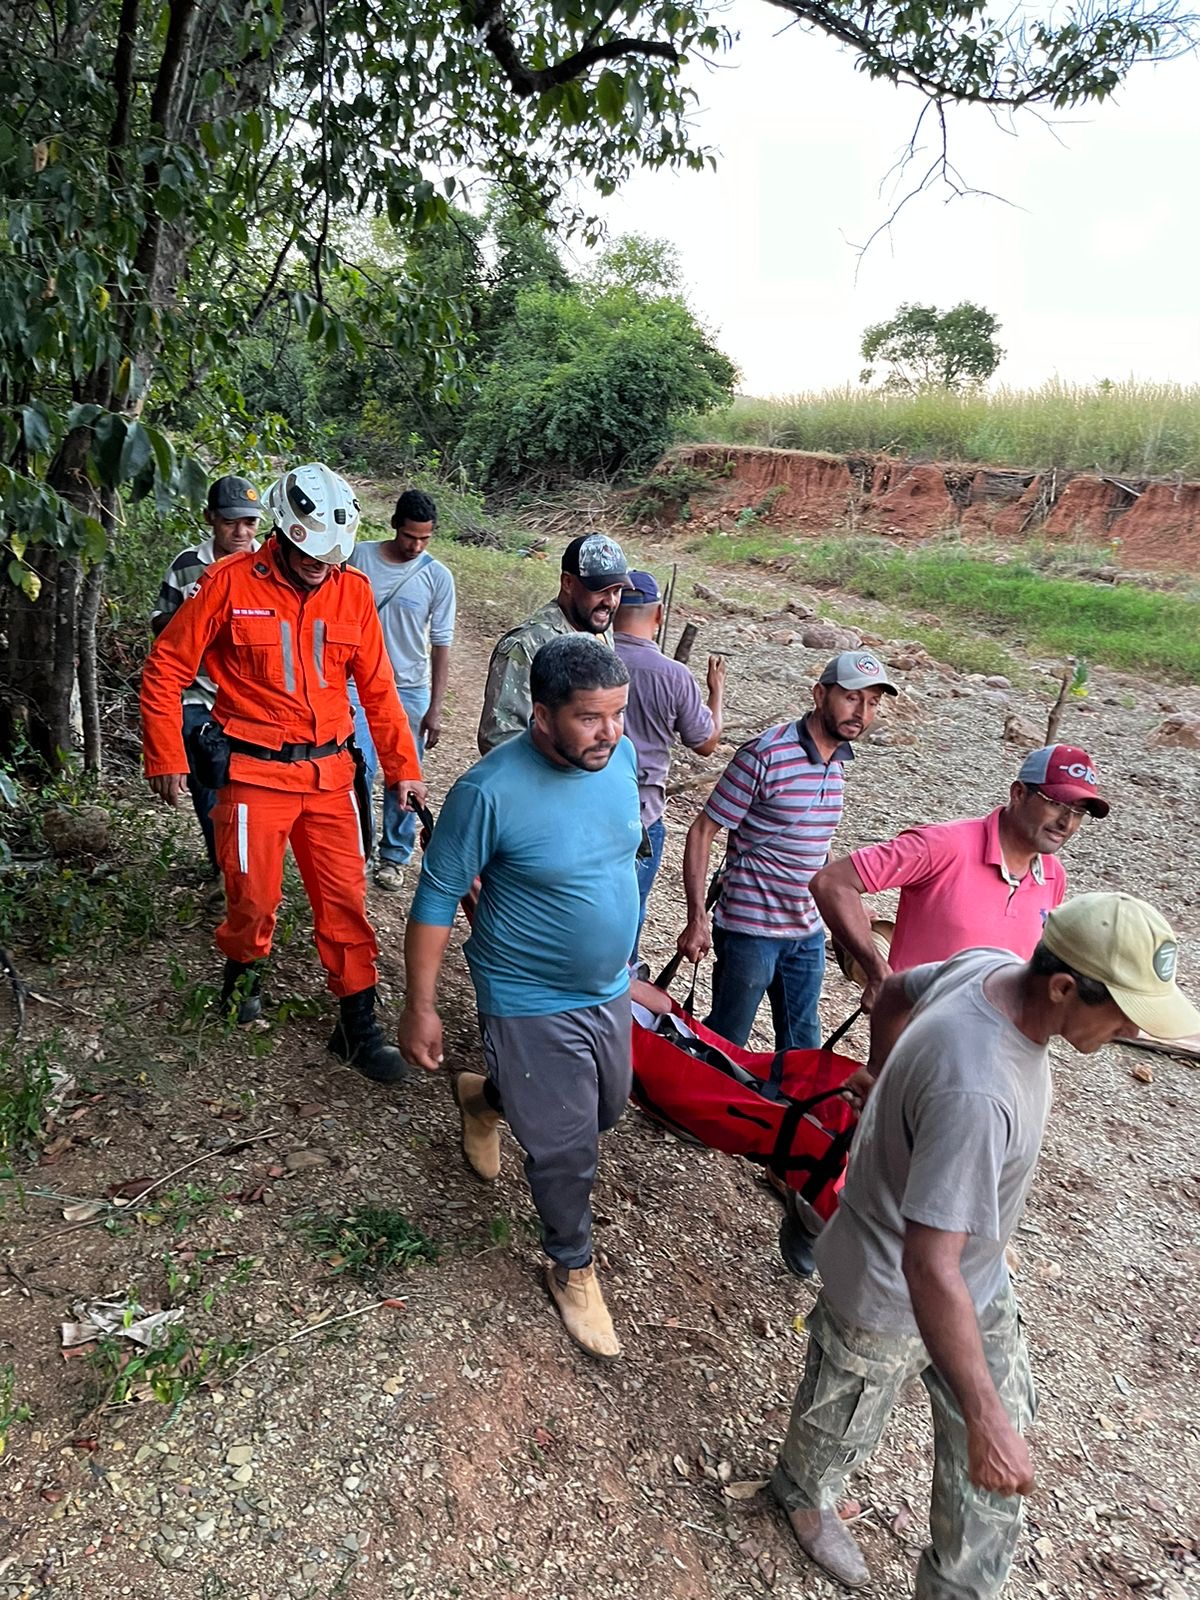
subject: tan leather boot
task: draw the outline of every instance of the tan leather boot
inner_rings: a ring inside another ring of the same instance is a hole
[[[461,1115],[462,1130],[461,1135],[464,1158],[474,1173],[484,1181],[491,1182],[498,1177],[500,1169],[499,1113],[488,1104],[483,1092],[487,1079],[481,1074],[463,1071],[453,1080],[452,1091]]]
[[[836,1508],[830,1507],[819,1510],[795,1509],[788,1516],[798,1542],[811,1561],[848,1589],[864,1588],[870,1581],[870,1571],[855,1540],[846,1528]]]
[[[603,1359],[617,1359],[622,1352],[592,1264],[580,1269],[568,1270],[549,1261],[545,1268],[546,1286],[559,1312],[569,1336],[587,1353]]]

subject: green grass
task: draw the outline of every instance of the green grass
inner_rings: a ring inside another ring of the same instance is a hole
[[[0,1457],[4,1454],[12,1427],[16,1424],[28,1421],[32,1415],[29,1408],[15,1399],[15,1376],[11,1362],[0,1367]]]
[[[504,606],[507,616],[499,620],[495,628],[496,637],[525,618],[557,595],[559,587],[559,549],[555,546],[545,559],[532,559],[513,553],[447,542],[439,545],[436,555],[452,571],[461,594],[474,607],[488,601]]]
[[[41,1137],[54,1084],[50,1065],[57,1046],[45,1043],[27,1050],[15,1042],[0,1047],[0,1178],[11,1178],[15,1161],[33,1154]]]
[[[423,1232],[398,1211],[383,1207],[363,1206],[341,1216],[312,1215],[301,1219],[299,1229],[309,1247],[327,1263],[335,1273],[345,1272],[359,1279],[373,1280],[390,1271],[407,1269],[419,1263],[437,1260],[437,1247]]]
[[[726,410],[691,419],[680,438],[850,454],[892,452],[944,461],[1020,467],[1096,470],[1140,476],[1200,474],[1200,386],[1127,383],[1083,387],[1055,380],[1035,390],[998,389],[960,395],[935,389],[914,394],[887,394],[853,386],[768,399],[739,398]]]
[[[934,656],[965,670],[1008,670],[992,664],[993,641],[952,627],[957,623],[975,623],[1002,635],[1005,644],[1021,646],[1022,652],[1083,658],[1095,663],[1193,681],[1200,678],[1200,602],[1183,595],[1048,576],[1025,560],[994,561],[953,544],[903,552],[879,539],[825,540],[810,542],[770,541],[774,557],[786,556],[790,573],[812,584],[829,586],[889,605],[898,631],[921,640]],[[709,560],[724,561],[752,559],[747,546],[768,543],[714,536],[694,546]],[[934,612],[940,620],[937,628],[906,625],[901,606]],[[963,665],[974,649],[979,650],[975,665]]]

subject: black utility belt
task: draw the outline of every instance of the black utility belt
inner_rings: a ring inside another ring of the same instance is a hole
[[[343,739],[327,741],[321,744],[285,744],[275,749],[243,741],[227,736],[230,751],[261,760],[289,763],[323,759],[348,749],[352,741],[352,735]]]

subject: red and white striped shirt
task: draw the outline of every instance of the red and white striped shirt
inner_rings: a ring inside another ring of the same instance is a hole
[[[844,765],[854,754],[844,741],[826,764],[801,720],[776,725],[739,748],[709,797],[704,811],[715,822],[730,831],[727,868],[715,914],[715,923],[728,931],[775,939],[808,938],[821,928],[820,916],[807,885],[824,864],[843,809]]]

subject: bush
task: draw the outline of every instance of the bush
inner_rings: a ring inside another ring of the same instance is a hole
[[[605,475],[646,466],[661,455],[671,436],[674,421],[687,412],[703,412],[728,400],[736,374],[731,362],[717,349],[681,299],[667,295],[652,299],[624,286],[563,292],[543,287],[520,294],[512,320],[485,375],[460,448],[460,459],[485,482],[515,481],[532,473],[542,477]]]

